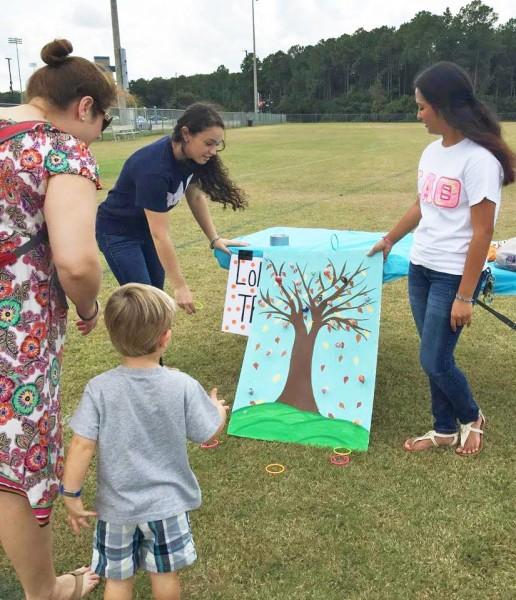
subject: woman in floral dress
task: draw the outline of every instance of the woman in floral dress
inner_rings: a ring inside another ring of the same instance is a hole
[[[97,166],[88,146],[109,122],[105,111],[114,99],[115,88],[95,65],[82,58],[68,56],[73,49],[67,40],[57,40],[42,48],[42,59],[47,65],[34,73],[27,86],[28,104],[0,110],[0,139],[12,133],[12,125],[23,123],[26,130],[0,143],[0,540],[15,569],[28,598],[80,598],[96,585],[97,577],[86,568],[57,578],[53,569],[51,536],[49,522],[53,503],[58,493],[63,467],[63,440],[60,413],[59,381],[67,314],[66,295],[74,303],[78,316],[77,327],[85,335],[96,325],[101,274],[94,234],[96,205],[95,192],[98,182]]]

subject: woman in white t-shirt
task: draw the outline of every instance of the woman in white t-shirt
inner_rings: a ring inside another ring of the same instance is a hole
[[[407,439],[403,447],[408,451],[420,451],[442,446],[457,446],[456,451],[461,456],[477,455],[482,449],[485,418],[474,399],[466,378],[454,361],[454,350],[463,327],[471,325],[474,302],[484,279],[482,275],[501,201],[501,186],[515,182],[515,155],[503,140],[497,120],[475,96],[471,82],[465,71],[454,63],[440,62],[424,70],[415,80],[415,98],[418,108],[417,118],[423,122],[429,133],[443,136],[425,149],[420,159],[418,177],[418,198],[392,230],[370,250],[370,254],[382,251],[385,259],[395,243],[415,229],[409,269],[409,295],[412,312],[421,341],[420,360],[430,384],[434,429],[422,436]],[[457,422],[460,427],[460,441],[457,431]]]

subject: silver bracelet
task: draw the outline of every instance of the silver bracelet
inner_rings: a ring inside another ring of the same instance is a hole
[[[220,239],[221,239],[221,236],[217,235],[219,236],[217,236],[211,240],[209,244],[211,250],[212,249],[213,251],[215,243]]]
[[[474,304],[474,299],[472,298],[467,298],[462,296],[457,293],[455,296],[456,299],[463,302],[471,304]]]

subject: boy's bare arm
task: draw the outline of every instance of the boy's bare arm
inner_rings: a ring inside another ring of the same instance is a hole
[[[65,492],[79,492],[83,485],[87,472],[96,449],[96,442],[78,435],[74,434],[70,447],[67,453],[62,483]],[[69,522],[74,532],[79,533],[81,527],[88,527],[88,518],[96,516],[95,512],[85,510],[81,497],[71,497],[64,495],[64,502],[68,515]]]
[[[213,436],[208,440],[204,443],[210,443],[216,439],[224,429],[226,423],[227,413],[230,407],[225,404],[225,400],[222,398],[219,399],[217,396],[217,388],[213,388],[210,392],[209,396],[211,400],[216,407],[221,417],[221,423],[219,427]]]

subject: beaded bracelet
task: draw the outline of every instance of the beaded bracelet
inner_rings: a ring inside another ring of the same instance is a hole
[[[462,296],[457,293],[455,296],[456,299],[463,302],[471,304],[474,304],[474,299],[472,298],[467,298]]]
[[[98,299],[96,299],[95,302],[95,311],[93,315],[87,318],[83,317],[77,310],[77,313],[78,317],[83,321],[87,322],[91,321],[97,317],[99,312],[100,305]]]

